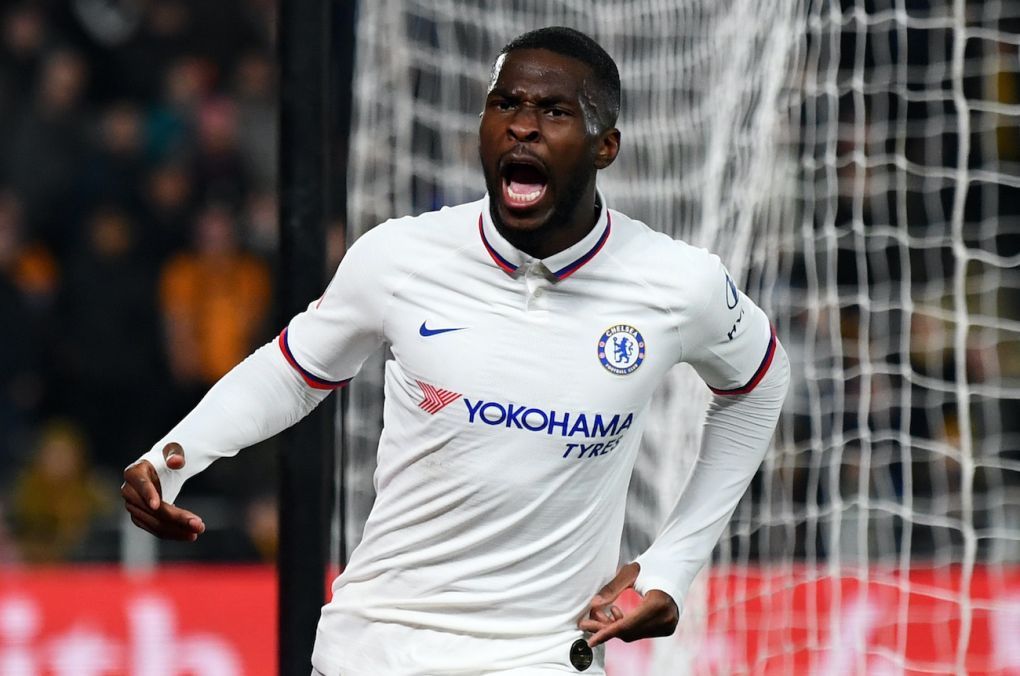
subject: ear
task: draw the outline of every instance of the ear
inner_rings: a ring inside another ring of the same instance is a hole
[[[601,132],[596,142],[597,146],[596,150],[595,167],[599,170],[604,169],[611,165],[615,160],[618,154],[620,147],[621,135],[619,130],[614,127]]]

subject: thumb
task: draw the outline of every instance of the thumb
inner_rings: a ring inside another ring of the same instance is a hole
[[[183,447],[179,444],[175,442],[171,442],[166,445],[163,450],[163,454],[167,467],[172,470],[181,470],[185,465],[185,457]]]
[[[593,600],[593,605],[598,606],[612,603],[626,589],[632,587],[637,577],[640,570],[640,564],[633,562],[622,566],[616,576],[600,589],[598,593]]]

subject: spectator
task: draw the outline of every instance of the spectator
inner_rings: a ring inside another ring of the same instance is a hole
[[[16,288],[28,306],[37,310],[47,310],[51,305],[59,285],[59,269],[57,261],[46,246],[30,238],[26,230],[20,201],[14,193],[8,190],[0,192],[0,270]]]
[[[196,122],[195,118],[201,102],[211,92],[215,66],[208,61],[192,54],[183,54],[171,63],[163,76],[163,98],[153,105],[147,117],[147,136],[149,143],[148,153],[151,160],[158,162],[184,157],[191,148]]]
[[[250,541],[260,560],[267,563],[276,562],[279,544],[279,510],[278,503],[274,495],[266,494],[254,497],[246,506],[245,513],[244,529]]]
[[[51,422],[43,431],[35,456],[15,485],[12,513],[13,531],[24,560],[30,563],[52,563],[67,560],[79,544],[84,541],[94,520],[111,509],[111,497],[116,493],[100,483],[90,470],[84,438],[77,428],[67,422]]]
[[[145,139],[141,112],[135,104],[127,101],[121,101],[106,108],[101,112],[98,139],[87,170],[80,180],[85,196],[85,204],[89,206],[104,202],[114,202],[124,205],[133,213],[137,213],[140,206],[138,198],[140,177],[144,175],[146,168],[144,154]]]
[[[277,254],[279,241],[278,222],[278,202],[275,193],[269,191],[249,193],[245,206],[243,235],[247,248],[265,260],[274,260]]]
[[[182,389],[182,395],[192,403],[194,394],[206,389],[249,353],[258,341],[266,338],[262,328],[268,313],[270,298],[269,272],[265,263],[240,250],[233,213],[223,205],[213,204],[202,210],[196,221],[194,250],[179,254],[163,268],[160,293],[167,353],[173,379]]]
[[[108,86],[117,88],[119,94],[142,100],[150,101],[158,98],[162,84],[161,78],[152,75],[165,73],[176,57],[186,51],[189,35],[193,29],[193,17],[187,3],[179,0],[160,0],[144,3],[145,11],[137,28],[127,38],[123,45],[109,51],[109,60],[115,73],[115,77],[105,78]]]
[[[245,195],[251,184],[238,144],[238,119],[236,106],[228,98],[219,98],[205,102],[198,113],[197,143],[192,168],[196,183],[203,193],[199,196],[203,202],[225,202],[235,209],[241,208]]]
[[[0,428],[5,431],[0,437],[0,457],[16,460],[23,447],[21,441],[34,417],[45,399],[47,373],[42,356],[49,345],[50,326],[53,302],[59,283],[59,272],[55,259],[43,245],[27,240],[20,202],[11,191],[0,191],[0,320],[4,327],[0,344]]]
[[[45,237],[51,246],[64,248],[69,240],[67,227],[72,221],[67,218],[72,209],[71,200],[85,148],[85,117],[81,105],[88,76],[88,66],[76,52],[61,50],[46,57],[33,101],[21,106],[14,116],[6,151],[1,159],[3,174],[24,203],[29,225]]]
[[[258,187],[263,190],[272,188],[275,182],[277,159],[277,115],[274,65],[264,53],[249,53],[242,58],[236,71],[234,87],[238,108],[238,147],[247,167]]]
[[[106,206],[96,210],[87,222],[87,244],[68,269],[68,282],[63,297],[65,376],[68,408],[80,419],[97,460],[114,467],[126,464],[145,442],[158,420],[160,391],[151,387],[161,374],[160,365],[158,314],[154,304],[156,267],[137,254],[136,225],[124,208]]]
[[[19,2],[7,7],[1,19],[0,34],[0,94],[4,94],[0,99],[0,116],[11,102],[28,99],[34,87],[48,37],[49,27],[44,13],[39,7],[27,2]]]
[[[170,255],[185,248],[189,239],[189,228],[194,216],[192,176],[180,162],[164,162],[151,170],[147,175],[142,193],[142,218],[147,230],[145,246],[146,252],[153,260],[163,261]]]

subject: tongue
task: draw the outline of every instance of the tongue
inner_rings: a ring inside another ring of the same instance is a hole
[[[515,180],[511,180],[508,185],[512,191],[517,194],[527,194],[541,189],[544,184],[540,182],[526,182]]]

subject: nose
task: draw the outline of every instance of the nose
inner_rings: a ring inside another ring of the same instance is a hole
[[[537,116],[536,112],[523,105],[516,113],[511,120],[508,126],[508,135],[514,140],[520,142],[534,142],[538,140],[540,136]]]

